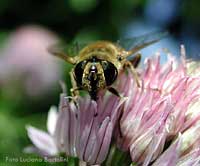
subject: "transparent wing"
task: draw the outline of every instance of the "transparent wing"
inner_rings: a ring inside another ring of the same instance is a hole
[[[76,63],[76,59],[75,56],[77,56],[79,52],[85,45],[85,44],[74,43],[72,44],[67,45],[62,43],[59,43],[52,45],[47,48],[49,53],[64,60],[69,63],[74,64]]]
[[[62,53],[68,56],[72,56],[72,57],[77,55],[81,49],[87,45],[86,43],[80,43],[76,42],[68,44],[67,44],[63,42],[59,42],[55,44],[49,46],[48,49],[49,53],[54,54],[58,53]]]
[[[152,44],[157,42],[168,35],[168,32],[155,32],[151,33],[145,34],[141,36],[135,37],[124,39],[120,39],[117,43],[122,47],[128,51],[130,51],[134,53]]]

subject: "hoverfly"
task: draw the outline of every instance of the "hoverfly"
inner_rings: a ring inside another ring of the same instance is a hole
[[[120,94],[112,86],[116,79],[117,79],[118,75],[125,67],[129,67],[133,75],[138,86],[140,86],[138,75],[135,69],[137,66],[142,56],[137,52],[145,47],[157,42],[166,35],[166,32],[160,32],[158,33],[152,33],[134,38],[126,39],[126,43],[129,45],[130,49],[125,49],[121,41],[115,43],[108,41],[99,41],[89,44],[84,47],[78,52],[76,56],[71,56],[52,47],[49,48],[49,52],[54,55],[61,58],[67,62],[74,65],[74,66],[70,74],[73,88],[71,90],[73,96],[76,96],[78,94],[76,92],[80,90],[85,90],[89,92],[91,99],[96,101],[98,98],[98,92],[103,89],[107,89],[112,93],[120,97]],[[126,58],[132,55],[134,55],[132,60],[133,64]]]

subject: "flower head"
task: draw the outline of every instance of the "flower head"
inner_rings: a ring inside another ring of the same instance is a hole
[[[200,78],[189,76],[187,73],[186,63],[184,57],[184,48],[182,48],[182,62],[178,65],[177,61],[170,55],[167,63],[162,66],[160,64],[159,55],[153,58],[146,60],[146,68],[140,73],[142,82],[142,88],[138,88],[135,84],[132,77],[126,78],[129,83],[128,86],[122,82],[120,86],[123,89],[130,89],[124,92],[128,98],[123,109],[124,112],[120,121],[120,129],[121,133],[117,133],[117,141],[118,147],[124,150],[128,150],[130,153],[133,161],[137,163],[143,163],[143,165],[147,165],[158,157],[164,149],[166,143],[176,138],[179,133],[182,133],[192,126],[200,119],[200,115],[193,116],[189,116],[189,106],[195,103],[199,99],[200,95],[199,86]],[[123,77],[128,77],[124,75]]]
[[[97,103],[93,101],[88,97],[84,98],[79,98],[76,106],[74,102],[69,102],[67,97],[64,92],[61,96],[59,110],[60,110],[57,123],[55,135],[55,139],[58,147],[68,155],[78,157],[78,158],[91,164],[98,164],[102,163],[105,159],[107,155],[109,149],[113,131],[116,121],[119,115],[119,111],[118,110],[124,101],[122,100],[110,97],[101,99]],[[106,103],[109,101],[109,104]]]
[[[53,133],[50,135],[45,134],[44,139],[49,141],[46,141],[46,146],[48,146],[48,142],[53,140],[53,144],[59,152],[64,152],[68,156],[78,157],[81,160],[86,162],[90,164],[98,164],[102,163],[105,159],[108,153],[114,127],[119,116],[119,111],[118,111],[124,100],[114,97],[109,96],[103,99],[99,99],[98,103],[95,102],[88,97],[82,98],[81,97],[75,102],[68,97],[67,97],[66,93],[62,93],[60,97],[59,111],[56,116],[56,128],[53,124]],[[37,139],[43,138],[36,135],[41,131],[38,131],[32,127],[29,127],[28,130],[29,136],[33,142],[38,148],[43,149],[44,143]],[[53,154],[50,150],[49,154]]]
[[[153,165],[154,166],[162,166],[163,164],[167,166],[168,165],[174,165],[178,166],[189,165],[199,165],[200,159],[200,124],[199,122],[193,126],[182,133],[184,134],[179,134],[178,137],[162,155],[157,159]]]
[[[49,134],[45,134],[31,127],[28,128],[28,133],[30,138],[37,148],[49,154],[54,155],[59,152],[63,152],[68,156],[78,157],[82,161],[86,162],[91,165],[94,164],[101,164],[107,157],[110,147],[112,136],[114,134],[116,146],[125,153],[129,153],[133,162],[145,166],[151,165],[155,166],[172,165],[170,166],[189,165],[194,165],[199,162],[200,146],[200,122],[199,101],[200,93],[199,89],[200,85],[200,78],[198,74],[191,74],[192,69],[188,69],[188,63],[185,59],[185,51],[182,46],[181,53],[182,59],[180,63],[172,56],[168,55],[168,60],[166,64],[160,65],[159,55],[146,60],[146,67],[139,74],[141,81],[141,87],[137,86],[131,72],[128,69],[128,74],[125,72],[121,73],[116,84],[117,89],[125,98],[121,98],[105,93],[100,95],[97,102],[92,101],[88,96],[80,97],[74,102],[74,98],[69,97],[63,92],[60,97],[59,111],[54,114],[54,119],[49,130]],[[114,152],[110,149],[109,159],[111,163]],[[46,148],[47,144],[51,149]],[[41,137],[37,136],[41,133]]]
[[[13,82],[17,81],[14,86],[15,88],[17,83],[21,85],[25,93],[31,96],[37,96],[49,91],[61,76],[61,71],[58,63],[56,63],[54,58],[47,52],[47,46],[54,44],[58,40],[56,36],[51,32],[41,27],[33,25],[28,25],[30,26],[25,26],[17,29],[15,32],[11,33],[4,46],[1,50],[1,54],[2,56],[0,60],[0,84],[3,86],[10,85],[9,88],[13,86]],[[16,87],[13,91],[17,89]]]

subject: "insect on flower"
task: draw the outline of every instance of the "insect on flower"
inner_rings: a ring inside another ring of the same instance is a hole
[[[79,90],[85,90],[89,92],[91,99],[96,101],[98,98],[98,94],[99,90],[106,89],[112,93],[120,97],[121,96],[116,89],[113,88],[112,85],[115,81],[119,73],[125,68],[129,67],[138,86],[140,86],[138,75],[135,69],[137,66],[142,56],[137,52],[145,47],[150,45],[158,41],[167,34],[162,32],[156,33],[152,33],[145,35],[129,39],[122,40],[116,43],[108,41],[99,41],[89,44],[85,46],[77,52],[77,55],[73,56],[67,54],[61,51],[55,47],[50,47],[49,52],[54,55],[63,59],[67,62],[74,65],[74,67],[70,73],[73,88],[71,90],[73,96],[77,95]],[[126,57],[132,56],[130,55],[135,55],[130,62]],[[125,44],[131,49],[125,49],[127,48],[122,46]]]

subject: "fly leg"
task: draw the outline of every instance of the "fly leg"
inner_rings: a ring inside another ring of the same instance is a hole
[[[78,87],[74,88],[71,88],[70,90],[72,97],[76,98],[77,97],[79,96],[79,90],[82,90],[82,88]]]
[[[131,62],[127,60],[124,64],[125,69],[127,67],[129,67],[132,73],[138,87],[141,87],[140,82],[140,80],[138,74],[136,70]]]
[[[126,97],[119,93],[115,88],[111,87],[107,87],[107,89],[108,91],[121,99],[126,99]]]
[[[141,55],[142,54],[138,53],[134,55],[133,59],[130,60],[130,61],[134,67],[135,68],[137,68],[141,60]]]
[[[110,92],[118,97],[121,97],[119,98],[123,97],[116,89],[112,87],[109,87],[107,88],[109,92]]]
[[[71,70],[70,75],[72,86],[72,88],[70,90],[72,97],[73,98],[71,98],[74,103],[76,107],[77,108],[78,108],[78,104],[77,99],[79,95],[79,90],[83,89],[82,88],[77,86],[76,82],[73,75],[72,71]]]
[[[79,90],[81,90],[81,88],[77,86],[76,82],[73,75],[73,74],[71,70],[70,75],[72,86],[72,88],[70,90],[72,97],[77,98],[79,95]]]
[[[134,77],[136,81],[136,83],[139,88],[141,87],[139,82],[140,80],[138,76],[138,74],[135,68],[137,67],[141,59],[141,54],[139,53],[137,54],[136,54],[134,58],[132,60],[128,61],[126,61],[124,66],[127,67],[129,67],[131,69],[131,73],[132,72]],[[162,91],[160,89],[156,88],[151,88],[151,90],[156,91],[160,93],[162,93]]]

